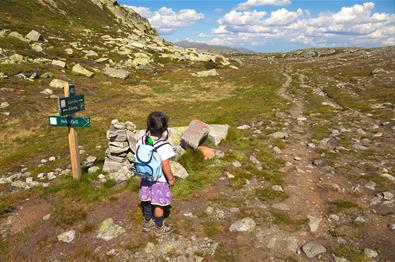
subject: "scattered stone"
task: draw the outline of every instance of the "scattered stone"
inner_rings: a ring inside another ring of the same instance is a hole
[[[66,54],[71,55],[74,53],[73,49],[71,48],[66,48],[65,50]]]
[[[207,71],[202,71],[194,73],[191,73],[192,76],[199,77],[206,77],[219,76],[218,71],[217,73],[216,69],[212,69]]]
[[[53,77],[53,73],[51,72],[46,72],[42,74],[38,77],[42,79],[52,78]]]
[[[381,176],[388,179],[393,182],[395,182],[395,177],[387,173],[383,173],[385,174],[381,174]]]
[[[46,89],[42,91],[39,93],[46,95],[52,95],[53,93],[54,92],[50,89]]]
[[[283,188],[279,185],[274,185],[270,188],[273,190],[279,192],[284,192]]]
[[[24,42],[28,42],[29,40],[24,37],[24,36],[19,33],[15,31],[14,31],[10,33],[9,32],[9,37],[13,37],[18,39]]]
[[[42,217],[44,218],[41,218],[45,221],[49,220],[51,216],[52,215],[48,214]]]
[[[236,178],[235,177],[235,176],[229,172],[225,172],[226,176],[230,179]]]
[[[190,147],[196,150],[202,141],[208,136],[209,132],[209,126],[203,122],[199,120],[193,120],[189,125],[185,131],[183,133],[181,137],[181,145],[185,148],[189,146]]]
[[[43,50],[43,48],[41,44],[36,43],[31,46],[32,50],[36,51],[37,52],[42,52]]]
[[[276,203],[271,206],[275,209],[277,209],[283,211],[288,211],[290,210],[288,206],[284,203]]]
[[[395,224],[389,224],[388,226],[390,230],[395,230]]]
[[[301,158],[297,156],[295,156],[292,158],[296,161],[301,161]]]
[[[374,258],[378,256],[378,253],[376,251],[369,248],[366,248],[363,250],[365,255],[369,258]]]
[[[8,107],[9,105],[9,103],[7,102],[2,102],[0,105],[0,109],[4,109]]]
[[[335,221],[339,221],[340,219],[340,217],[339,216],[335,214],[331,214],[329,217],[330,220]]]
[[[115,78],[124,79],[128,78],[128,77],[130,73],[128,71],[121,69],[117,69],[109,67],[105,67],[103,71],[103,73],[111,77]]]
[[[98,56],[97,52],[93,51],[94,50],[90,50],[88,51],[82,51],[85,53],[85,57],[97,57]]]
[[[236,160],[237,161],[235,161],[231,164],[236,168],[240,168],[242,166],[240,162]]]
[[[284,139],[288,138],[288,134],[285,132],[277,131],[279,132],[272,133],[270,136],[275,139]]]
[[[94,73],[86,69],[79,64],[77,64],[73,66],[72,71],[74,73],[78,75],[80,75],[88,77],[92,77],[94,74]]]
[[[211,159],[215,157],[216,155],[215,150],[211,148],[204,146],[199,146],[198,149],[198,151],[202,154],[204,159]]]
[[[34,30],[30,31],[25,37],[27,39],[31,41],[36,42],[42,40],[43,40],[43,39],[42,35],[38,32]]]
[[[364,187],[370,190],[374,191],[376,186],[376,183],[373,181],[369,181]]]
[[[172,171],[174,176],[182,179],[186,179],[189,175],[185,168],[179,163],[175,161],[172,161],[170,162]]]
[[[226,139],[228,133],[229,127],[229,125],[223,125],[211,124],[213,125],[209,125],[209,130],[208,139],[216,146],[218,146],[222,140]]]
[[[98,172],[100,169],[100,168],[96,166],[91,166],[93,167],[89,167],[88,172],[89,174],[93,174]]]
[[[310,148],[314,148],[317,146],[313,143],[309,143],[306,145]]]
[[[75,230],[71,230],[60,234],[57,236],[59,242],[60,241],[67,243],[70,243],[74,240],[75,236]]]
[[[115,256],[116,254],[116,250],[114,249],[109,250],[107,253],[106,251],[106,255],[112,257],[110,256]]]
[[[93,166],[96,161],[97,158],[95,156],[91,156],[91,155],[87,157],[85,161],[83,166],[85,167],[89,167],[88,168]]]
[[[321,159],[317,159],[313,160],[312,164],[315,166],[322,166],[324,163],[325,162]]]
[[[276,154],[280,155],[278,154],[282,154],[282,150],[276,146],[274,148],[273,146],[273,150]]]
[[[314,233],[318,230],[320,222],[323,220],[320,218],[314,217],[316,216],[311,216],[309,215],[308,217],[309,221],[308,225],[310,230],[310,232]]]
[[[229,228],[229,231],[234,232],[253,232],[255,229],[256,225],[255,221],[251,218],[250,217],[246,217],[233,223]]]
[[[108,241],[113,239],[117,237],[125,232],[125,229],[122,227],[114,223],[112,218],[109,218],[105,220],[101,223],[98,233],[97,238],[104,239],[102,240]]]
[[[308,242],[302,246],[302,250],[306,255],[307,257],[312,258],[318,255],[326,252],[326,248],[323,246],[317,243],[313,242]]]
[[[14,180],[11,184],[11,186],[24,189],[28,189],[29,187],[29,186],[26,182],[19,180],[15,181]]]
[[[382,195],[384,200],[388,200],[388,201],[392,200],[394,196],[391,192],[387,191],[386,192],[382,192],[381,195]]]
[[[149,254],[153,252],[155,248],[155,244],[151,242],[148,242],[145,248],[144,249],[145,253]]]
[[[366,221],[363,217],[359,216],[353,220],[355,221],[353,222],[362,224],[366,223]]]
[[[56,161],[56,157],[54,156],[52,156],[47,160],[51,162]]]
[[[0,80],[6,79],[9,77],[7,75],[2,72],[0,72]]]
[[[244,124],[245,125],[238,126],[237,129],[242,130],[246,130],[252,128],[248,125]]]
[[[66,67],[66,63],[64,61],[56,60],[52,60],[52,63],[50,64],[64,68]]]

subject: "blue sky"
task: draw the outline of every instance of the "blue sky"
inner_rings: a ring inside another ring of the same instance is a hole
[[[317,47],[350,46],[360,46],[369,47],[395,45],[395,0],[361,1],[311,0],[307,1],[287,0],[255,0],[225,1],[206,0],[192,1],[176,0],[170,1],[148,0],[143,1],[125,0],[119,0],[120,3],[129,6],[150,20],[161,36],[170,41],[186,40],[237,47],[241,47],[259,51],[286,51],[300,48]]]

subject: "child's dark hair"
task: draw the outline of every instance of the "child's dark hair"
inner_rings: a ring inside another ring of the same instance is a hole
[[[160,136],[167,130],[168,126],[168,118],[164,113],[160,112],[153,112],[149,114],[147,118],[147,129],[146,131],[151,133],[151,134]]]

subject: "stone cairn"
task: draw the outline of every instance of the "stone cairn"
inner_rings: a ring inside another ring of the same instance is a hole
[[[108,174],[108,179],[113,179],[119,182],[125,181],[134,175],[134,158],[136,151],[136,145],[139,139],[141,139],[146,130],[136,130],[136,126],[130,121],[124,122],[120,122],[115,118],[111,123],[109,130],[107,131],[108,147],[106,151],[105,162],[103,168],[103,172]],[[188,173],[182,165],[175,161],[184,153],[186,148],[190,148],[197,150],[202,141],[207,138],[212,141],[214,145],[218,145],[221,141],[226,138],[229,126],[227,125],[208,125],[198,120],[194,120],[186,127],[175,127],[169,128],[169,132],[168,137],[169,141],[176,153],[176,157],[171,163],[173,174],[177,177],[184,179],[188,177]]]
[[[111,174],[109,178],[114,179],[118,181],[125,181],[129,178],[134,174],[134,168],[133,164],[137,141],[139,135],[137,134],[136,127],[133,123],[129,121],[125,122],[120,122],[115,118],[111,123],[109,130],[107,131],[108,147],[106,151],[105,158],[105,162],[103,168],[103,172]]]

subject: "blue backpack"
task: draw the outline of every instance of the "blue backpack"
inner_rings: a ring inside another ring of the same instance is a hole
[[[153,144],[146,143],[144,137],[142,139],[142,144],[138,147],[136,151],[134,164],[137,175],[147,180],[152,182],[157,181],[159,177],[163,175],[161,159],[157,151],[157,149],[165,145],[170,144],[167,142],[162,143],[158,145],[156,145],[160,142],[164,142],[160,140]]]

